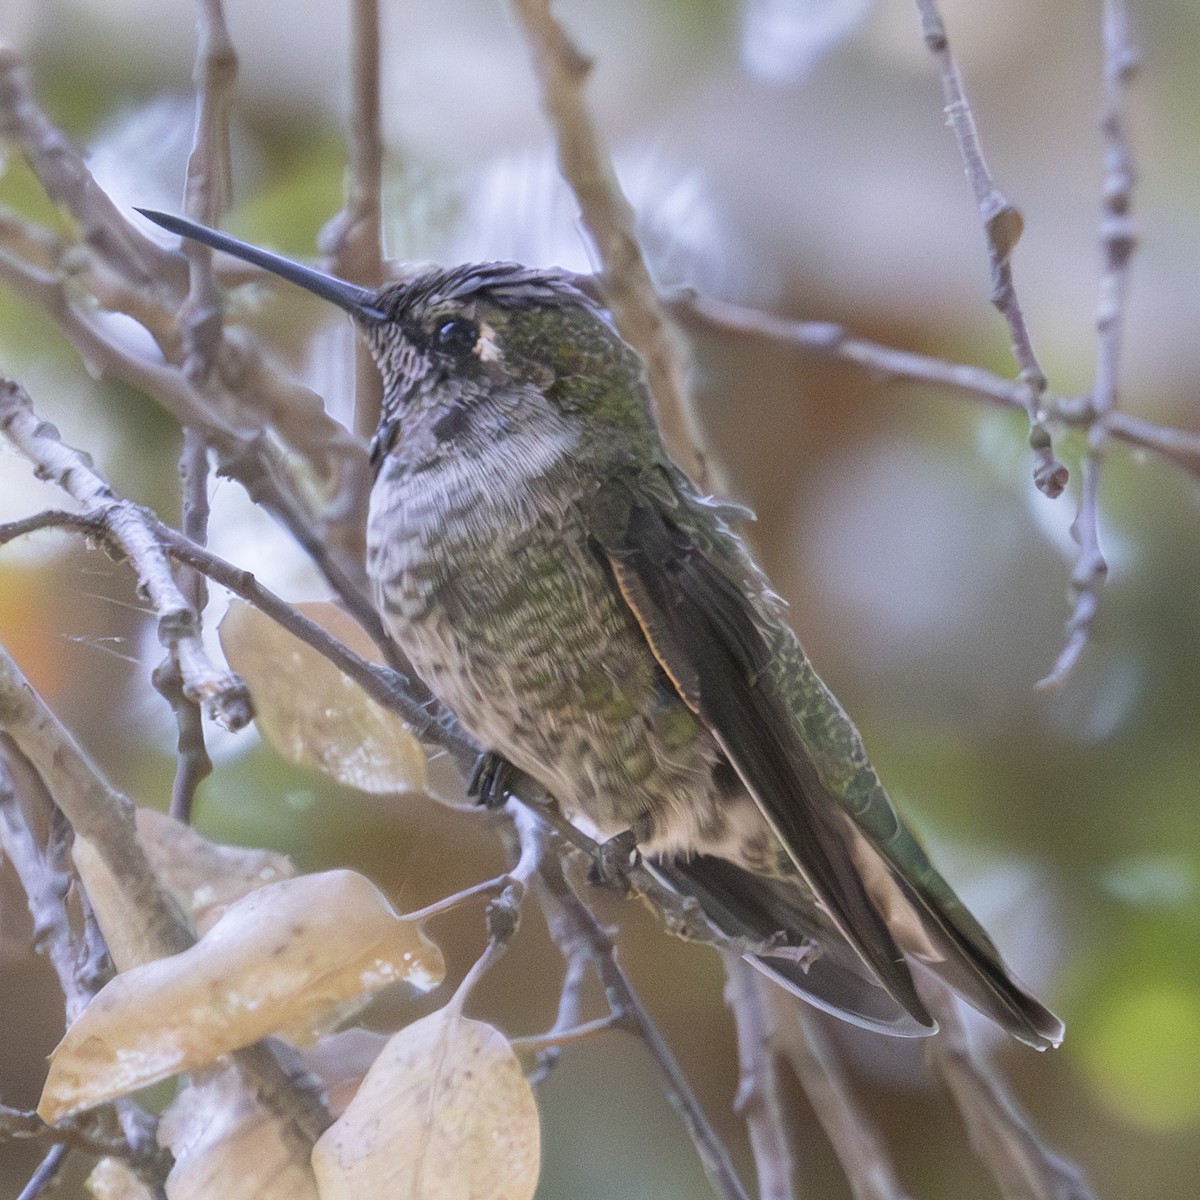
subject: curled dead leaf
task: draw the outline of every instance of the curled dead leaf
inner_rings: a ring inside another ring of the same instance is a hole
[[[266,741],[286,760],[314,768],[348,785],[373,794],[425,790],[425,755],[421,745],[397,716],[381,706],[329,661],[246,602],[234,600],[219,627],[220,640],[229,665],[247,681],[254,699],[257,726]],[[367,658],[374,649],[354,621],[331,603],[297,604],[297,609]]]
[[[335,1117],[341,1115],[350,1102],[370,1067],[390,1039],[387,1034],[355,1026],[321,1038],[318,1042],[300,1052],[304,1065],[321,1083],[329,1110]]]
[[[258,888],[296,875],[296,868],[286,856],[275,851],[221,844],[205,837],[189,826],[165,814],[149,808],[139,808],[136,813],[138,835],[162,884],[169,890],[192,921],[199,935],[208,931],[231,904]]]
[[[158,811],[140,807],[136,813],[137,833],[162,885],[169,891],[200,934],[207,932],[230,904],[259,887],[297,874],[289,858],[276,852],[223,845],[206,838],[188,826]],[[113,878],[106,864],[86,838],[76,837],[72,848],[73,858],[118,970],[126,970],[153,957],[149,949],[131,940],[129,930],[141,927],[123,916],[128,890]]]
[[[317,1200],[316,1182],[309,1164],[310,1150],[288,1122],[262,1105],[249,1091],[236,1071],[228,1068],[182,1090],[160,1119],[159,1142],[171,1150],[176,1161],[165,1184],[169,1200],[292,1200]]]
[[[130,910],[129,888],[113,872],[104,856],[97,852],[89,839],[77,833],[72,842],[71,854],[103,935],[111,958],[118,971],[126,971],[153,960],[159,949],[146,938],[144,922],[137,920]]]
[[[364,1196],[386,1196],[394,1200],[531,1200],[537,1187],[540,1155],[540,1130],[535,1097],[506,1038],[492,1026],[465,1018],[453,1003],[399,1031],[378,1056],[346,1111],[319,1139],[311,1157],[321,1200],[356,1200]]]
[[[112,1157],[102,1157],[86,1178],[85,1187],[95,1200],[156,1200],[153,1191],[134,1171],[126,1161]]]
[[[38,1111],[48,1123],[169,1076],[210,1064],[231,1051],[278,1031],[308,1040],[346,1018],[347,1005],[357,1009],[369,994],[398,979],[426,991],[439,984],[445,972],[441,953],[415,922],[397,915],[374,884],[361,875],[345,870],[303,876],[264,886],[231,905],[204,938],[180,954],[137,966],[109,982],[74,1022],[55,1051]]]

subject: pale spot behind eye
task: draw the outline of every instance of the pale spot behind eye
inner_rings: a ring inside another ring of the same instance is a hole
[[[473,353],[483,362],[498,362],[503,360],[503,353],[496,339],[496,331],[484,322],[480,327],[480,336],[473,349]]]

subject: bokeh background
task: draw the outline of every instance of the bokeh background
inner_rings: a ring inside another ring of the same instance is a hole
[[[1047,1141],[1080,1164],[1103,1198],[1191,1196],[1200,1173],[1200,568],[1196,480],[1161,461],[1112,448],[1100,500],[1110,576],[1093,641],[1065,691],[1051,698],[1032,691],[1062,646],[1075,491],[1053,504],[1035,494],[1021,417],[736,337],[692,342],[699,411],[736,495],[760,515],[750,534],[814,660],[856,718],[886,782],[1022,973],[1067,1020],[1065,1047],[1046,1056],[997,1042],[994,1055]],[[1012,373],[1004,325],[990,307],[982,237],[912,6],[898,0],[562,1],[558,12],[596,61],[590,93],[662,279],[787,314],[842,322],[863,336]],[[388,252],[403,259],[509,258],[587,267],[569,199],[557,182],[523,45],[503,6],[487,0],[384,4]],[[1083,394],[1092,380],[1099,187],[1100,3],[1054,5],[1032,0],[944,0],[943,9],[994,173],[1027,216],[1015,274],[1037,347],[1056,393]],[[192,120],[193,8],[181,0],[4,0],[0,36],[26,55],[42,105],[83,146],[102,184],[122,203],[177,209]],[[141,803],[166,807],[173,765],[171,720],[146,682],[156,651],[125,570],[68,539],[47,535],[0,551],[0,638],[110,776]],[[1122,406],[1148,419],[1200,430],[1200,363],[1200,6],[1192,0],[1150,0],[1130,6],[1144,61],[1129,113],[1141,178],[1134,203],[1141,232],[1122,373]],[[233,231],[293,254],[312,255],[320,226],[341,204],[349,15],[327,0],[226,0],[239,65]],[[201,791],[195,823],[212,837],[285,849],[305,868],[352,864],[379,880],[403,907],[421,905],[495,871],[500,851],[472,819],[419,798],[368,798],[282,763],[250,734],[215,742],[219,768]],[[570,1050],[543,1089],[544,1200],[706,1195],[705,1180],[638,1044],[612,1033]],[[18,376],[71,443],[89,449],[120,490],[176,518],[178,432],[148,399],[116,385],[93,383],[47,318],[0,290],[0,370]],[[621,954],[748,1174],[750,1155],[729,1110],[737,1069],[717,958],[664,937],[646,913],[603,900],[605,915],[622,923]],[[934,1199],[992,1195],[952,1107],[926,1075],[918,1051],[838,1029],[861,1100],[881,1124],[912,1195]],[[21,899],[0,864],[0,1100],[32,1107],[62,1019],[50,971],[31,955]],[[347,325],[284,290],[233,299],[232,317],[252,325],[341,412],[348,407]],[[532,913],[517,944],[486,981],[472,1007],[515,1035],[552,1023],[560,964]],[[227,483],[216,483],[214,545],[296,599],[321,593],[296,553]],[[795,1129],[804,1195],[850,1195],[812,1113],[797,1094]],[[16,457],[0,447],[0,521],[57,502]],[[18,156],[4,158],[0,204],[54,222]],[[478,913],[469,910],[435,928],[460,975],[484,940]],[[0,1195],[15,1195],[36,1158],[0,1146]],[[377,1024],[401,1023],[424,1009],[400,994],[375,1007]],[[1060,451],[1074,468],[1081,446],[1066,436]]]

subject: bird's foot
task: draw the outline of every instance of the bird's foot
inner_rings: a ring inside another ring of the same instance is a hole
[[[477,804],[489,810],[502,808],[510,795],[517,770],[507,759],[493,751],[486,751],[478,755],[466,784],[467,796]]]
[[[637,837],[633,831],[626,830],[608,839],[599,845],[598,854],[593,860],[588,873],[588,881],[595,885],[609,887],[625,894],[629,890],[628,870],[639,861]]]

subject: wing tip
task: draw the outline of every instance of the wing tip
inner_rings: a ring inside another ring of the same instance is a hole
[[[1026,996],[1020,1014],[1022,1021],[1018,1024],[1011,1023],[1007,1025],[1008,1031],[1018,1040],[1040,1052],[1060,1048],[1065,1036],[1065,1025],[1063,1021],[1033,998]]]
[[[764,956],[746,954],[744,959],[779,986],[808,1005],[856,1027],[874,1033],[896,1038],[914,1040],[933,1036],[939,1032],[939,1024],[923,1007],[919,1015],[902,1006],[894,996],[881,989],[872,989],[857,997],[858,1005],[848,993],[837,999],[826,999],[819,981],[808,979],[809,971],[797,964]],[[866,1010],[863,999],[874,1000],[882,1010],[875,1013]]]

